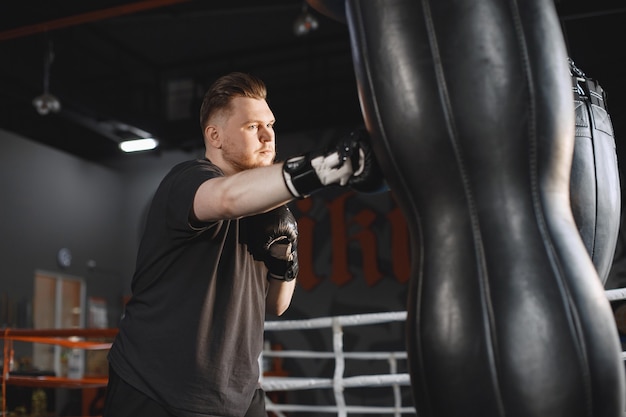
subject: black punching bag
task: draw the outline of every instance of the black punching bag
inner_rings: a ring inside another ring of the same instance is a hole
[[[575,145],[570,185],[572,211],[584,243],[592,259],[602,283],[606,284],[614,256],[620,223],[621,211],[621,193],[613,126],[607,109],[605,92],[597,81],[588,77],[570,60],[570,71],[572,78],[576,118]]]
[[[624,408],[624,378],[621,351],[614,319],[602,285],[573,218],[569,196],[574,138],[574,110],[565,46],[552,0],[507,1],[503,0],[346,0],[344,12],[351,36],[353,58],[364,119],[386,179],[409,224],[411,239],[411,272],[407,310],[407,351],[415,406],[419,416],[542,417],[618,417]],[[334,4],[338,2],[311,0],[310,4]]]

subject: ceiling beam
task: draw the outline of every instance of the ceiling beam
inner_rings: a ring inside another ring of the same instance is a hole
[[[191,1],[192,0],[146,0],[135,3],[94,11],[35,24],[0,32],[0,41],[28,36],[39,33],[46,32],[87,23],[135,13],[143,11]]]
[[[599,10],[591,12],[582,13],[578,13],[561,16],[560,19],[561,21],[565,21],[585,19],[597,17],[601,17],[609,15],[614,15],[619,14],[626,13],[626,8],[616,8],[618,9]]]

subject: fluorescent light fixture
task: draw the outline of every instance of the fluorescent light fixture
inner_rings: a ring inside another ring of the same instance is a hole
[[[119,143],[119,148],[123,151],[128,153],[132,152],[136,152],[150,150],[155,149],[158,145],[158,141],[153,138],[146,138],[142,139],[138,139],[125,141]]]

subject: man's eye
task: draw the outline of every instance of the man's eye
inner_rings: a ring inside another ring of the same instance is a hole
[[[257,125],[250,125],[249,124],[248,129],[253,130],[257,128]]]

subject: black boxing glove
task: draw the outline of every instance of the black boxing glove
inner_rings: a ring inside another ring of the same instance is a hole
[[[286,281],[295,279],[299,271],[299,267],[297,251],[298,232],[296,219],[285,204],[268,212],[248,217],[244,219],[246,229],[248,249],[256,260],[263,261],[268,269],[268,278]]]
[[[371,139],[368,133],[365,129],[360,129],[351,133],[353,140],[357,141],[359,147],[359,151],[362,156],[362,166],[360,172],[351,176],[348,181],[349,186],[356,191],[366,193],[376,193],[390,190],[384,178],[373,151],[371,144]]]
[[[375,188],[371,183],[375,176],[380,183],[382,177],[369,143],[369,137],[364,129],[353,131],[348,135],[341,138],[327,151],[315,151],[299,156],[288,159],[283,166],[283,174],[287,187],[295,198],[305,198],[313,192],[325,186],[334,185],[344,186],[349,185],[359,192]]]

